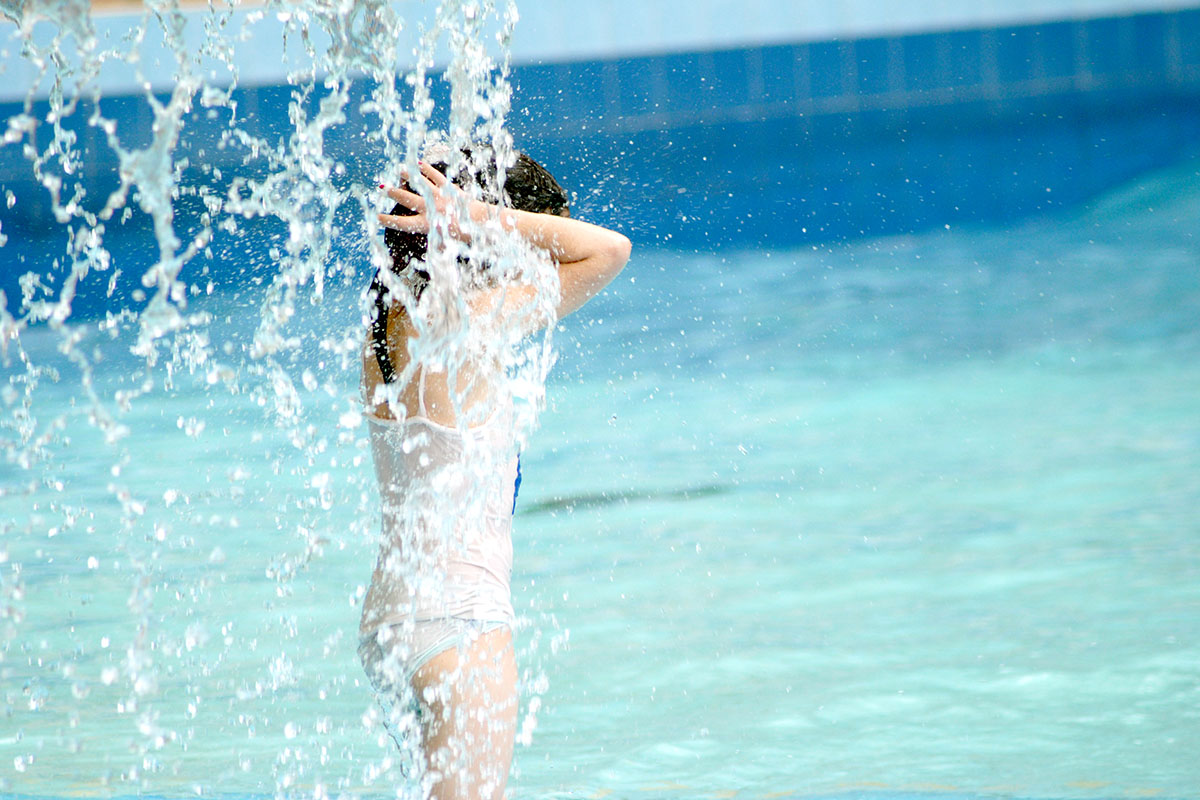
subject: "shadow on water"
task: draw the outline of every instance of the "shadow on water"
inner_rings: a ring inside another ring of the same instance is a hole
[[[617,504],[628,504],[646,501],[660,501],[683,502],[717,496],[731,491],[731,487],[715,485],[707,485],[680,489],[649,492],[626,491],[587,493],[541,500],[530,504],[524,509],[518,509],[518,515],[534,515],[552,513],[560,511],[572,512],[579,509],[595,509]]]

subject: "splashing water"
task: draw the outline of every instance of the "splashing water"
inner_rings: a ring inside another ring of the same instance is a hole
[[[7,120],[2,147],[21,152],[39,189],[35,197],[6,194],[7,208],[54,220],[51,232],[28,233],[10,216],[0,222],[0,259],[22,272],[19,296],[0,296],[4,468],[0,480],[0,669],[6,718],[0,788],[36,793],[99,785],[158,793],[260,790],[268,772],[277,795],[393,789],[398,765],[349,644],[374,552],[378,511],[356,379],[366,311],[365,282],[387,257],[374,215],[389,204],[375,186],[398,183],[432,139],[448,145],[456,169],[462,145],[489,143],[500,167],[493,186],[469,187],[466,197],[496,190],[515,154],[504,122],[509,109],[508,44],[518,17],[513,1],[442,0],[424,21],[405,19],[387,2],[270,4],[248,12],[222,2],[185,14],[176,3],[147,0],[139,26],[115,42],[101,35],[87,3],[64,0],[0,8],[17,27],[11,42],[34,72],[21,111]],[[411,353],[415,364],[459,365],[465,344],[484,335],[464,312],[458,256],[484,260],[539,289],[527,314],[544,317],[557,289],[555,271],[520,242],[480,226],[468,246],[435,231],[430,270],[437,303]],[[507,342],[504,392],[515,400],[519,441],[535,426],[552,357],[548,329],[534,336],[505,319],[498,334]],[[289,58],[287,122],[262,122],[239,73],[237,52],[272,34],[281,37]],[[528,741],[547,685],[535,630],[523,656],[521,740]],[[344,597],[323,597],[306,571],[344,574]],[[134,98],[109,96],[102,88],[113,70],[141,88]],[[329,700],[345,692],[361,700],[359,717],[330,712]],[[157,249],[143,254],[126,232],[150,227]],[[337,599],[344,624],[330,629],[326,609]],[[263,563],[261,539],[278,555]],[[205,768],[224,749],[217,775]]]

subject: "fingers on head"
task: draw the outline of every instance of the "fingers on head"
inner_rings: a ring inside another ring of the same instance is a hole
[[[387,189],[387,195],[392,199],[406,208],[419,212],[424,206],[424,201],[419,195],[407,189],[396,187]]]
[[[416,217],[412,216],[408,217],[404,216],[385,214],[377,214],[378,220],[382,226],[388,228],[400,231],[413,232],[419,229],[419,225],[415,223]]]
[[[439,188],[445,185],[447,179],[445,175],[437,170],[432,165],[422,161],[419,165],[422,174],[430,183]]]

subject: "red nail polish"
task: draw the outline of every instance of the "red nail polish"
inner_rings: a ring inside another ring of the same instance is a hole
[[[384,184],[381,184],[380,183],[379,188],[382,189],[386,188]]]

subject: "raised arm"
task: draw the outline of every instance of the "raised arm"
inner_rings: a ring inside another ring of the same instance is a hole
[[[495,220],[506,229],[514,231],[534,245],[547,251],[558,265],[562,294],[557,309],[559,319],[574,312],[611,282],[628,261],[632,244],[620,233],[588,223],[555,215],[534,213],[500,207],[474,200],[469,207],[470,216],[477,224]],[[428,233],[431,223],[422,195],[402,188],[388,188],[387,195],[415,213],[410,216],[379,214],[380,223],[387,227],[410,232]],[[469,236],[453,219],[454,207],[450,193],[457,190],[442,173],[422,162],[421,171],[440,212],[449,218],[451,234],[465,240]]]

